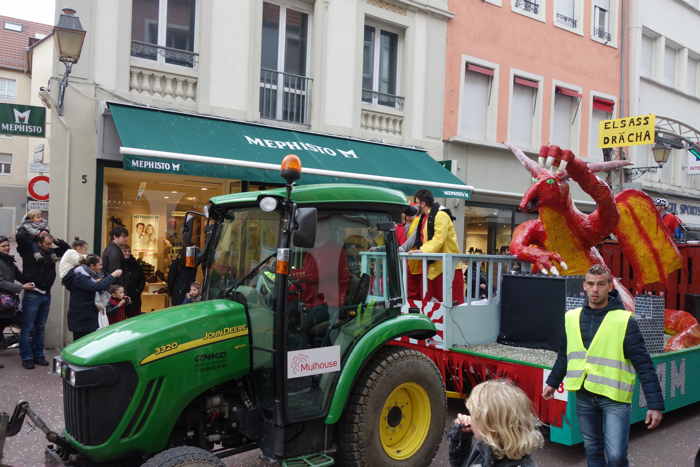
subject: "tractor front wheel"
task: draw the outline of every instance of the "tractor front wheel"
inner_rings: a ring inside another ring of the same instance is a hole
[[[379,352],[367,366],[356,382],[339,426],[339,464],[346,466],[391,466],[414,467],[429,466],[441,442],[445,425],[446,407],[445,389],[439,371],[432,361],[420,352],[399,347],[387,347]]]

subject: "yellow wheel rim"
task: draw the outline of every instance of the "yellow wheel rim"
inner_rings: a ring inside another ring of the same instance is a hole
[[[424,388],[415,383],[409,382],[398,386],[389,394],[381,411],[379,423],[379,431],[381,444],[386,454],[394,460],[404,460],[414,455],[424,443],[429,431],[431,420],[431,411],[430,400]]]

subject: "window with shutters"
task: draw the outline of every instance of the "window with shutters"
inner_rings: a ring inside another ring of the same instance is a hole
[[[509,140],[521,148],[530,149],[535,147],[535,134],[537,110],[537,101],[539,82],[526,78],[515,76],[513,79],[513,89],[510,114],[510,135]]]
[[[557,145],[563,148],[576,151],[578,147],[578,138],[574,137],[578,125],[579,107],[581,95],[578,91],[564,86],[555,86],[554,107],[552,127],[552,133],[550,138],[551,144]]]
[[[588,158],[593,161],[602,161],[602,150],[598,147],[599,125],[601,121],[614,118],[613,116],[615,103],[611,99],[598,96],[593,96],[591,118],[589,132],[589,137]]]
[[[0,175],[10,175],[12,166],[12,154],[0,154]]]
[[[642,35],[641,68],[641,75],[648,77],[653,77],[655,52],[656,39],[644,34]]]
[[[492,94],[494,69],[472,63],[467,63],[466,65],[460,114],[460,136],[471,139],[483,141],[487,139],[488,134],[489,110]]]
[[[581,7],[584,1],[580,0],[556,0],[555,5],[555,10],[554,21],[557,26],[582,34]]]

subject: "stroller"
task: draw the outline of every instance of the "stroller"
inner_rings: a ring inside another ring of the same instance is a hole
[[[19,311],[9,312],[0,311],[0,350],[12,349],[18,347],[21,328],[21,314]]]

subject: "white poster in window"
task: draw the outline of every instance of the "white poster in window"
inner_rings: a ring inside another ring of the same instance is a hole
[[[687,171],[688,175],[700,175],[700,146],[694,146],[689,149],[688,154],[688,160],[687,158],[688,164]]]
[[[314,375],[339,371],[341,366],[340,357],[340,345],[326,347],[291,351],[287,353],[288,371],[288,379]]]
[[[132,217],[131,244],[132,254],[136,259],[141,260],[151,265],[156,269],[158,268],[158,250],[159,240],[158,236],[159,230],[159,215],[147,215],[137,214]]]

